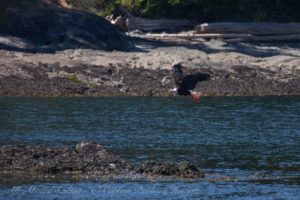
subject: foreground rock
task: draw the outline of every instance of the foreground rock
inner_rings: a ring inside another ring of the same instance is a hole
[[[146,161],[140,164],[141,165],[134,164],[118,157],[103,147],[102,145],[91,142],[81,142],[74,146],[62,146],[58,147],[36,146],[34,147],[22,145],[8,145],[0,147],[0,174],[30,174],[34,176],[59,175],[69,174],[70,175],[80,175],[103,176],[125,176],[130,174],[135,175],[168,176],[182,178],[201,178],[205,176],[195,166],[188,162],[173,163],[171,162],[164,162]]]

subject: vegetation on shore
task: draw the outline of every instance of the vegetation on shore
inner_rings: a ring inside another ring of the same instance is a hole
[[[173,18],[171,19],[183,18],[192,19],[204,22],[221,21],[237,21],[241,22],[248,21],[260,22],[263,21],[286,22],[293,22],[300,21],[300,2],[297,0],[260,0],[262,1],[254,0],[69,0],[74,7],[94,12],[103,16],[106,16],[112,13],[115,8],[119,6],[126,8],[135,16],[149,18]]]

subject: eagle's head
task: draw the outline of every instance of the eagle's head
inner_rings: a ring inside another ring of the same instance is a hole
[[[174,65],[173,64],[172,71],[173,73],[177,72],[182,73],[182,64],[184,63],[181,62],[179,63],[178,63]]]

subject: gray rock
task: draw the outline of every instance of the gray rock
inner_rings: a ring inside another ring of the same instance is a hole
[[[174,163],[170,161],[159,162],[155,161],[145,161],[138,165],[135,169],[137,173],[143,173],[153,175],[158,175],[169,176],[187,178],[199,178],[199,177],[203,178],[204,174],[199,171],[194,165],[189,162],[186,162]]]
[[[13,47],[0,43],[0,47],[8,49],[12,49],[34,51],[54,51],[63,49],[84,48],[107,50],[107,51],[116,50],[125,51],[129,50],[131,46],[125,35],[116,30],[108,21],[101,17],[93,14],[77,10],[65,9],[42,4],[41,2],[37,2],[34,0],[23,1],[15,0],[2,0],[1,3],[6,11],[0,22],[0,36],[20,38],[27,43],[27,49],[23,49],[25,44],[16,45]],[[16,6],[17,8],[11,7]]]
[[[183,178],[201,178],[205,176],[195,166],[188,162],[179,163],[175,163],[167,161],[163,162],[150,161],[146,161],[138,165],[136,165],[117,156],[99,144],[92,142],[84,141],[72,146],[61,146],[57,147],[37,146],[26,146],[22,144],[14,145],[8,145],[0,147],[0,174],[26,174],[37,175],[40,177],[51,175],[61,175],[65,174],[80,175],[111,176],[116,176],[132,174],[138,174],[168,176]]]

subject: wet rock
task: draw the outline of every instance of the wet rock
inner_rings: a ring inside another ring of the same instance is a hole
[[[112,176],[134,174],[140,174],[177,177],[182,178],[200,178],[204,176],[195,166],[188,162],[175,163],[167,161],[163,162],[150,161],[146,161],[138,165],[136,165],[117,156],[99,144],[92,142],[84,141],[72,146],[61,146],[57,147],[37,146],[26,146],[22,144],[16,145],[8,145],[0,147],[0,174],[12,174],[16,173],[21,174],[29,174],[43,176],[68,174],[79,175]]]
[[[1,76],[1,68],[0,71],[0,95],[3,96],[118,96],[122,95],[131,96],[168,96],[168,90],[173,87],[168,77],[169,71],[164,69],[160,70],[144,69],[139,68],[135,69],[124,67],[120,68],[97,66],[87,66],[80,64],[75,65],[72,67],[58,67],[52,64],[45,64],[41,67],[33,64],[14,65],[15,68],[11,75]],[[300,94],[300,87],[298,75],[285,78],[278,77],[278,74],[266,69],[250,69],[245,66],[231,66],[234,70],[230,72],[226,70],[207,67],[202,67],[201,70],[185,68],[185,74],[200,72],[211,74],[211,80],[199,83],[194,91],[201,93],[202,96],[240,96],[244,95],[248,96],[257,95],[275,95]],[[73,80],[69,78],[67,74],[74,74],[78,80]],[[22,68],[22,75],[16,74],[19,73]],[[115,71],[110,74],[110,70]],[[54,73],[48,71],[55,71]]]
[[[157,175],[170,176],[188,178],[195,178],[204,177],[204,174],[199,171],[194,165],[189,162],[186,162],[174,163],[170,161],[159,162],[155,161],[146,161],[144,162],[143,162],[138,166],[135,169],[137,173],[143,173],[153,175]]]
[[[203,46],[195,48],[179,47],[174,46],[157,48],[150,51],[140,52],[107,52],[88,49],[79,49],[58,51],[54,54],[42,53],[35,54],[4,50],[0,50],[0,96],[169,96],[168,90],[173,87],[169,77],[170,67],[177,62],[183,62],[185,75],[198,72],[210,74],[212,79],[197,84],[194,91],[203,96],[243,96],[266,95],[300,95],[300,57],[299,45],[288,44],[287,48],[292,52],[286,57],[287,51],[283,45],[276,46],[277,51],[269,55],[262,55],[258,52],[268,52],[272,50],[272,46],[248,44],[246,49],[239,48],[239,44],[229,44],[234,49],[206,51]],[[151,43],[147,40],[146,44]]]

